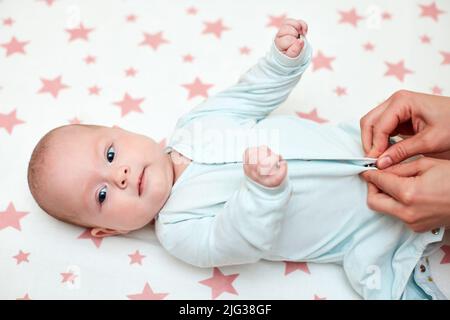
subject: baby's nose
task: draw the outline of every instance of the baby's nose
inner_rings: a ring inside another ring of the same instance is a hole
[[[118,168],[115,175],[115,181],[117,185],[121,188],[126,188],[128,183],[129,173],[130,175],[130,170],[129,166],[127,166],[123,165]]]

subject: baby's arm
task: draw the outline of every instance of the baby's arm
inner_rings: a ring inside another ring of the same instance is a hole
[[[308,28],[305,22],[298,20],[287,20],[278,32],[270,50],[263,58],[240,78],[239,82],[231,87],[211,97],[180,118],[177,126],[181,127],[196,118],[213,114],[228,115],[245,120],[250,118],[258,121],[264,118],[284,101],[298,82],[311,60],[312,50],[308,42],[304,37]]]
[[[174,256],[190,264],[201,267],[222,266],[258,262],[266,252],[270,251],[279,234],[284,213],[292,192],[292,187],[287,172],[287,164],[281,157],[273,153],[265,147],[249,148],[244,155],[245,159],[244,171],[246,175],[240,187],[225,204],[218,214],[194,219],[186,220],[164,226],[158,236],[163,246]],[[255,153],[259,156],[254,159]]]

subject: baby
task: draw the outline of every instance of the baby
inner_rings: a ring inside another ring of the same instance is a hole
[[[267,55],[241,77],[236,85],[210,98],[180,118],[165,149],[150,138],[120,129],[88,125],[70,125],[57,128],[46,134],[35,147],[29,163],[28,180],[31,193],[41,208],[49,214],[63,221],[91,228],[92,236],[102,237],[126,233],[141,228],[154,219],[157,238],[168,252],[187,263],[202,267],[222,266],[256,262],[262,259],[276,261],[330,262],[342,265],[351,285],[362,297],[370,299],[434,299],[445,298],[431,279],[427,256],[438,247],[444,232],[443,228],[424,233],[414,233],[399,220],[373,211],[366,205],[367,185],[358,175],[365,170],[374,170],[374,159],[365,158],[361,146],[359,126],[350,124],[321,125],[288,115],[266,117],[286,99],[310,63],[312,50],[306,38],[307,26],[303,21],[289,19],[281,26]]]

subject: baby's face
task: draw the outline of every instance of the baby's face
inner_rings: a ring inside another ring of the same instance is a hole
[[[49,152],[49,160],[46,165],[50,166],[50,176],[46,177],[45,192],[53,207],[75,214],[81,221],[102,228],[124,232],[141,228],[151,221],[160,210],[170,194],[173,180],[173,170],[169,155],[163,152],[163,148],[153,140],[145,136],[129,132],[119,128],[100,127],[90,128],[77,126],[64,131],[54,144]]]

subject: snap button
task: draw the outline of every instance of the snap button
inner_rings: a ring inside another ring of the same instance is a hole
[[[434,229],[431,231],[433,235],[438,235],[440,231],[440,230],[441,229],[438,228]]]
[[[420,267],[419,267],[421,272],[424,273],[426,271],[426,267],[422,264],[421,263]]]

